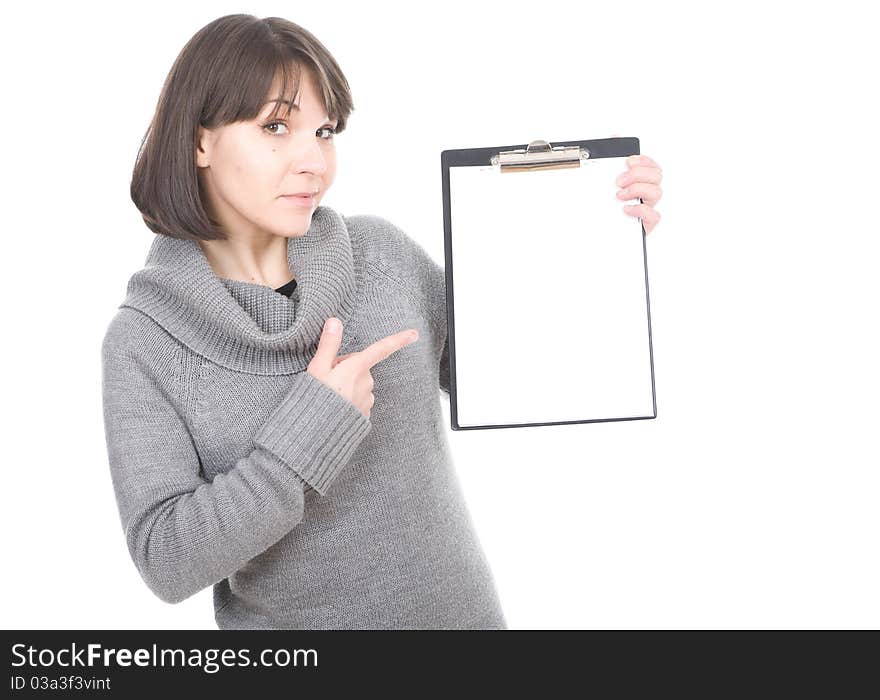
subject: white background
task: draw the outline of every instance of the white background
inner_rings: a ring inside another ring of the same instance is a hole
[[[230,3],[89,4],[41,3],[7,13],[3,33],[3,273],[4,459],[0,615],[4,628],[215,628],[209,589],[177,605],[164,604],[146,588],[129,558],[112,490],[102,424],[99,345],[131,274],[142,265],[152,236],[129,198],[130,170],[168,69],[190,35],[222,14],[280,15],[312,30],[337,58],[352,87],[356,108],[338,142],[339,174],[324,202],[345,214],[374,213],[397,223],[443,264],[440,150],[504,144],[631,136],[663,167],[662,221],[647,241],[658,415],[657,420],[449,433],[455,464],[512,628],[875,628],[880,626],[878,383],[878,172],[875,33],[856,2],[699,4],[634,2],[588,3]],[[577,363],[562,329],[556,338],[530,337],[537,361]],[[528,279],[511,270],[510,296],[528,294]]]

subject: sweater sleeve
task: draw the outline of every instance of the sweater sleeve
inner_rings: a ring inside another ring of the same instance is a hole
[[[449,345],[448,334],[446,337],[441,355],[439,370],[439,383],[441,390],[447,394],[447,399],[450,389]]]
[[[322,496],[371,428],[370,420],[353,404],[307,372],[301,373],[253,438],[254,450],[208,482],[200,472],[201,463],[188,428],[157,376],[132,343],[125,323],[113,322],[102,344],[102,386],[104,425],[112,482],[129,552],[144,582],[164,602],[177,603],[226,578],[279,540],[303,519],[304,491],[307,482]]]
[[[412,247],[421,281],[421,292],[425,299],[430,314],[437,326],[438,332],[443,339],[443,344],[439,364],[439,386],[448,399],[450,380],[449,349],[445,271],[418,243],[407,236],[407,240]]]
[[[439,387],[447,398],[450,390],[450,372],[445,269],[433,259],[424,247],[398,226],[386,218],[374,215],[358,215],[351,217],[344,217],[348,226],[364,238],[373,254],[378,255],[380,267],[411,293],[426,310],[439,335],[444,339],[438,367]]]

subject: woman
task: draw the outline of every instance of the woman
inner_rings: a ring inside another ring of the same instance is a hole
[[[375,216],[346,217],[319,203],[336,176],[333,135],[342,132],[353,106],[347,81],[327,49],[305,29],[283,19],[231,14],[206,25],[187,43],[169,73],[134,170],[130,194],[155,235],[145,266],[130,278],[125,299],[108,327],[102,346],[104,421],[112,479],[129,552],[146,584],[161,599],[175,604],[212,585],[216,622],[220,629],[506,629],[491,572],[476,536],[450,460],[436,387],[449,391],[444,273],[423,249],[390,222]]]
[[[437,390],[445,338],[445,291],[442,271],[423,250],[389,222],[374,216],[344,217],[319,203],[336,175],[333,134],[341,132],[353,107],[347,82],[334,59],[308,31],[281,19],[231,15],[208,24],[187,43],[170,71],[134,172],[131,195],[155,237],[144,268],[131,277],[126,296],[103,341],[104,415],[112,478],[129,551],[144,581],[158,597],[173,604],[213,585],[216,624],[222,629],[505,628],[492,578],[450,465]],[[327,320],[342,322],[335,334],[324,325]],[[407,345],[409,329],[418,332],[418,341]],[[284,198],[304,191],[311,197]]]

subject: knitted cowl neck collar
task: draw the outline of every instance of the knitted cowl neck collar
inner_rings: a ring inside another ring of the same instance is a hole
[[[343,217],[330,207],[318,206],[313,213],[309,228],[304,235],[288,238],[288,264],[299,284],[290,299],[265,285],[220,278],[215,274],[197,241],[157,234],[148,254],[145,266],[129,279],[126,299],[119,307],[128,306],[147,314],[173,336],[196,352],[225,367],[249,373],[271,375],[290,374],[305,369],[315,352],[326,318],[334,316],[346,324],[355,302],[356,278],[350,235]]]

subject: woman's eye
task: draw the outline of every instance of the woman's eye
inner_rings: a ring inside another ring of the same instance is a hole
[[[284,126],[286,129],[286,125],[284,122],[280,121],[274,121],[264,125],[263,129],[269,129],[270,127],[277,126]],[[270,133],[275,134],[279,133],[276,131],[270,131]]]
[[[323,138],[323,140],[330,141],[336,133],[335,127],[329,126],[325,126],[318,130],[321,131],[325,131],[329,132],[329,135]],[[283,126],[287,128],[286,122],[276,120],[264,125],[263,128],[268,129],[275,126]],[[270,131],[271,134],[275,135],[279,133],[278,131]]]

